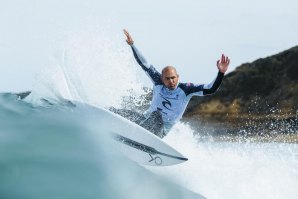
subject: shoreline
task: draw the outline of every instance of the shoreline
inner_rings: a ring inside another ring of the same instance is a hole
[[[298,119],[297,115],[290,115],[287,117],[284,115],[273,114],[269,115],[253,114],[245,115],[248,117],[242,116],[241,118],[237,117],[233,117],[225,115],[218,114],[216,115],[204,115],[204,117],[196,115],[188,115],[184,117],[182,121],[189,124],[192,127],[196,134],[199,134],[202,138],[202,140],[207,139],[211,139],[215,141],[247,142],[268,142],[291,143],[298,143]]]
[[[262,143],[271,143],[290,144],[298,144],[298,135],[296,134],[287,134],[283,135],[281,134],[277,134],[275,135],[267,135],[263,136],[259,135],[246,136],[240,135],[224,135],[219,136],[207,135],[199,135],[199,136],[198,140],[204,142],[204,141],[221,142],[240,143],[257,143],[255,144]]]

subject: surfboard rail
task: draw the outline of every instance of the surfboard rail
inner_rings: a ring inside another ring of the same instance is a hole
[[[159,157],[153,157],[153,155],[159,155],[175,159],[179,160],[186,161],[189,159],[187,158],[178,156],[165,153],[159,151],[154,148],[144,144],[138,142],[128,138],[124,136],[122,136],[116,133],[112,133],[113,138],[118,141],[124,144],[149,154],[151,159],[150,158],[149,162],[156,161],[154,162],[158,165],[161,165],[162,163],[162,159]]]

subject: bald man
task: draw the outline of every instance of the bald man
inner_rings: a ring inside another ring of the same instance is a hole
[[[217,62],[218,73],[214,81],[209,84],[203,84],[197,85],[190,83],[179,83],[179,76],[176,70],[173,66],[167,66],[163,69],[161,74],[151,65],[146,60],[135,46],[132,38],[128,31],[124,30],[124,34],[126,35],[126,41],[131,47],[135,58],[138,63],[150,78],[154,84],[152,101],[149,109],[143,113],[143,119],[137,122],[138,123],[145,128],[152,131],[153,133],[162,138],[167,134],[174,124],[181,119],[188,103],[192,96],[202,96],[214,93],[219,87],[228,68],[230,62],[229,58],[223,55]],[[152,129],[155,125],[157,128]]]

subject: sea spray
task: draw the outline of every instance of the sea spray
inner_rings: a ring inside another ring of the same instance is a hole
[[[189,158],[189,161],[183,164],[161,169],[151,168],[147,168],[158,174],[171,179],[182,186],[195,192],[200,193],[208,198],[219,199],[225,198],[230,199],[245,198],[243,199],[256,198],[262,199],[265,198],[289,198],[293,199],[298,197],[298,163],[298,144],[276,143],[232,142],[221,142],[203,139],[198,135],[194,135],[190,126],[185,124],[178,123],[171,132],[165,139],[166,142],[173,146]]]
[[[131,50],[125,43],[123,39],[114,35],[112,36],[101,29],[85,29],[87,30],[72,33],[68,35],[64,41],[59,43],[51,63],[40,72],[37,76],[32,93],[26,100],[37,104],[41,98],[48,98],[54,102],[58,98],[64,98],[103,107],[120,107],[123,96],[136,95],[140,95],[144,93],[143,89],[144,85],[140,79],[145,76],[134,60]]]

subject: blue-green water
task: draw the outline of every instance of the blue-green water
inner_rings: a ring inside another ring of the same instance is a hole
[[[297,144],[273,143],[225,143],[208,141],[200,142],[193,135],[190,127],[181,123],[176,126],[164,140],[188,157],[189,161],[179,165],[167,167],[144,167],[129,160],[113,147],[106,136],[106,130],[110,124],[101,122],[101,116],[96,111],[95,107],[67,101],[50,105],[37,106],[19,99],[15,94],[1,93],[0,99],[0,198],[125,198],[172,198],[202,198],[201,194],[208,198],[277,198],[297,199],[298,193],[298,148]]]
[[[13,94],[0,94],[0,198],[6,199],[17,198],[121,198],[201,198],[197,195],[179,186],[163,177],[158,176],[141,166],[123,157],[109,145],[101,124],[96,120],[100,120],[100,115],[96,115],[89,106],[78,107],[73,105],[61,104],[36,107],[19,99]]]

